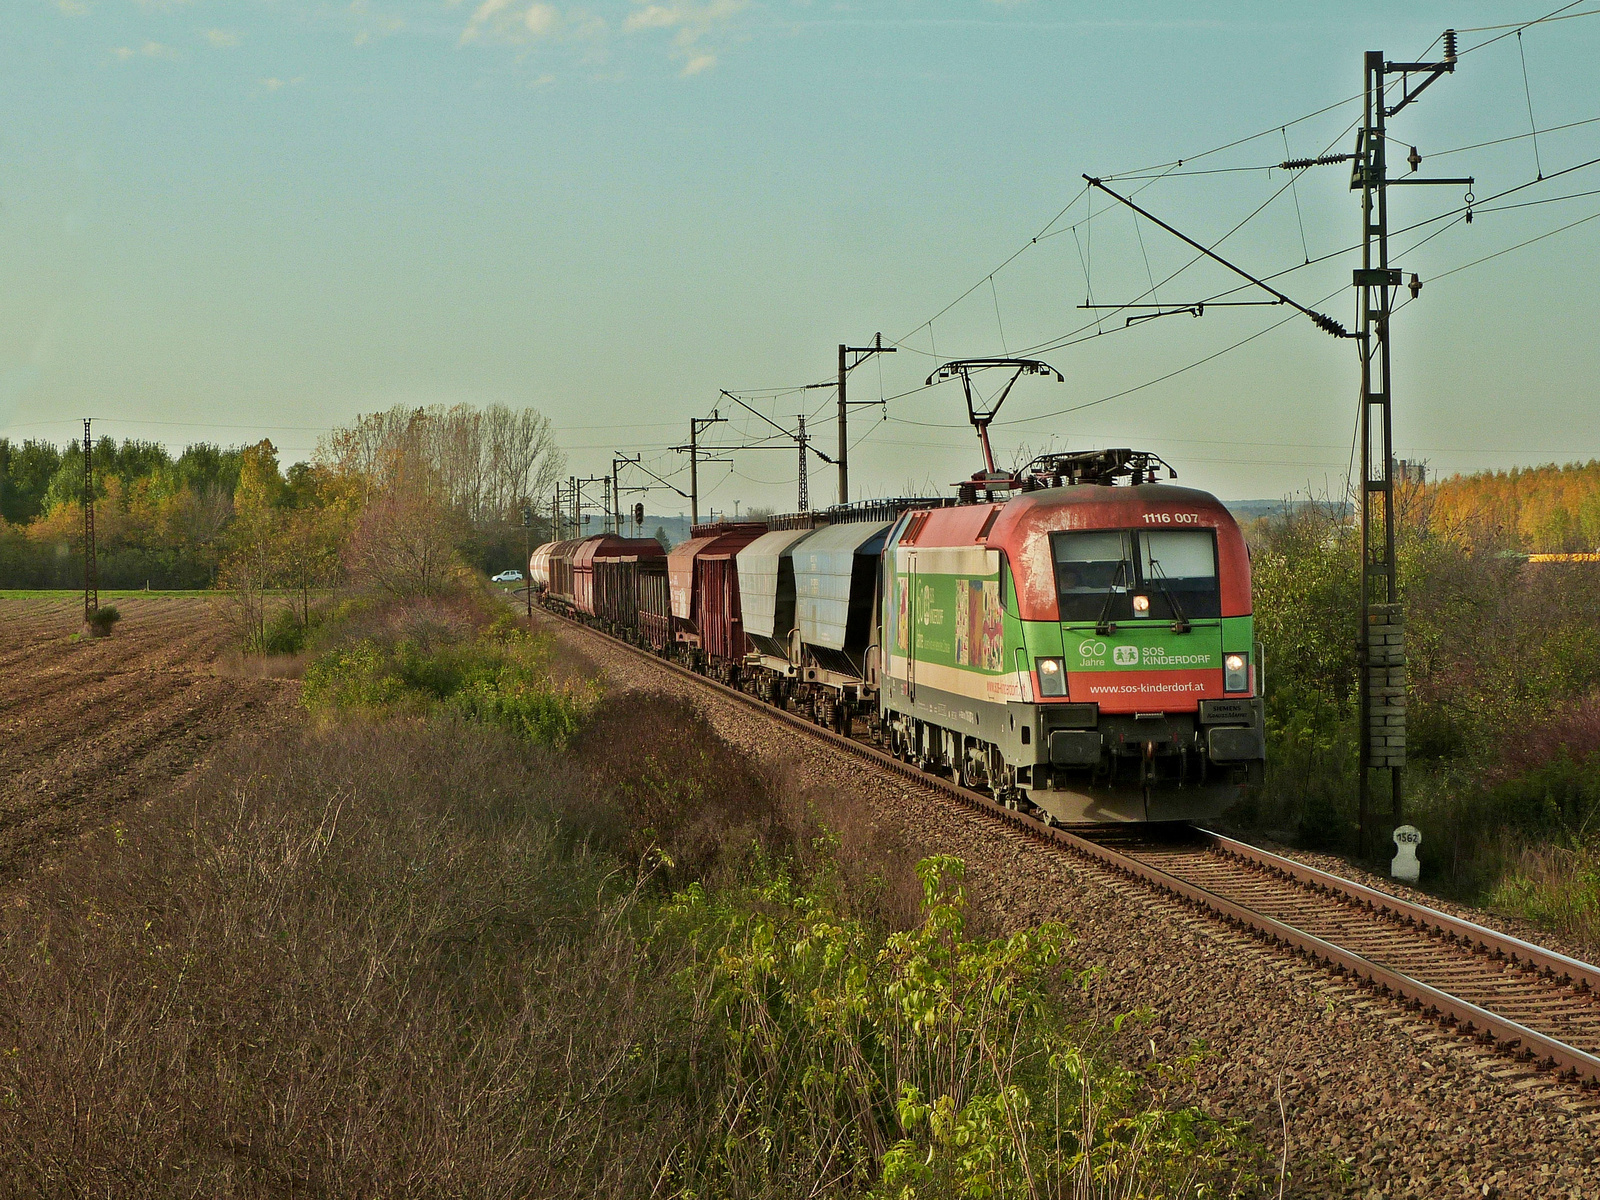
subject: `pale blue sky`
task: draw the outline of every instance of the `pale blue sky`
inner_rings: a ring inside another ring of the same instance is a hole
[[[1266,129],[1272,134],[1192,163],[1261,170],[1172,175],[1143,189],[1139,202],[1210,242],[1288,182],[1270,163],[1350,145],[1356,104],[1276,128],[1359,91],[1362,50],[1420,56],[1441,31],[1532,19],[1556,4],[1103,4],[1018,1],[593,0],[587,5],[506,0],[2,0],[0,41],[0,436],[69,438],[82,414],[112,435],[229,442],[270,435],[289,459],[309,455],[320,429],[392,403],[530,403],[551,414],[578,472],[607,470],[611,451],[643,449],[666,474],[691,416],[709,413],[720,389],[770,389],[828,378],[839,340],[905,339],[907,349],[854,375],[856,399],[915,389],[940,356],[1037,346],[1084,324],[1085,263],[1096,300],[1129,300],[1188,261],[1182,246],[1121,210],[1085,218],[1081,178],[1166,163]],[[1019,384],[996,439],[1007,459],[1017,446],[1133,444],[1159,450],[1191,482],[1237,499],[1343,486],[1357,391],[1354,351],[1298,320],[1173,379],[1071,414],[1039,418],[1153,380],[1282,320],[1283,309],[1240,308],[1167,318],[1045,354],[1068,382]],[[1600,456],[1596,411],[1599,219],[1434,283],[1396,320],[1397,449],[1448,471]],[[1394,137],[1423,151],[1423,174],[1476,175],[1479,200],[1536,176],[1531,137],[1435,158],[1440,151],[1529,132],[1529,102],[1539,129],[1600,117],[1600,16],[1541,24],[1516,37],[1477,50],[1392,124]],[[947,386],[853,413],[855,491],[881,494],[968,474],[976,465],[957,392]],[[1246,266],[1272,272],[1351,244],[1359,229],[1345,167],[1308,172],[1224,244]],[[1426,279],[1600,211],[1600,195],[1477,215],[1396,261]],[[793,504],[792,455],[753,452],[704,473],[710,503]],[[1350,323],[1349,255],[1284,276],[1284,289]],[[1541,135],[1537,159],[1546,176],[1600,155],[1600,122]],[[1461,187],[1393,192],[1396,228],[1459,206]],[[1500,204],[1600,190],[1599,166],[1526,188]],[[1162,301],[1200,300],[1232,285],[1198,267],[1159,289]],[[829,400],[815,390],[754,401],[784,422]],[[816,463],[812,495],[831,496],[832,472]],[[1028,242],[1077,196],[1053,236]],[[927,327],[924,323],[977,280],[983,284]],[[1441,228],[1442,221],[1396,239],[1397,250]],[[1462,33],[1464,51],[1495,34]],[[831,410],[813,419],[831,439]]]

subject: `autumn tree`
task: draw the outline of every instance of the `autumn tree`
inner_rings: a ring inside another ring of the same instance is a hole
[[[278,565],[278,509],[285,493],[285,483],[279,471],[276,448],[265,439],[242,452],[239,481],[233,500],[233,518],[228,530],[228,550],[219,572],[219,585],[228,595],[226,609],[244,647],[255,651],[265,645],[266,599],[268,589],[275,584]]]
[[[284,498],[272,536],[273,573],[278,584],[296,593],[299,600],[299,619],[302,625],[309,624],[312,592],[332,586],[338,581],[343,547],[354,525],[360,497],[359,481],[334,473],[325,467],[297,464],[289,471]]]
[[[430,595],[442,592],[461,565],[456,547],[463,525],[448,503],[443,488],[425,464],[415,462],[408,467],[389,472],[384,486],[374,495],[363,510],[345,551],[345,567],[354,583],[395,596]]]

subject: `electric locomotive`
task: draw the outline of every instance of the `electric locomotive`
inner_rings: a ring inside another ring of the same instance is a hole
[[[1161,460],[1147,453],[1114,450],[1042,458],[1016,477],[987,472],[971,481],[962,505],[906,512],[897,523],[881,556],[879,705],[882,733],[894,753],[1064,823],[1191,820],[1214,817],[1234,801],[1265,760],[1259,655],[1253,639],[1248,555],[1238,526],[1221,502],[1205,492],[1154,482]]]

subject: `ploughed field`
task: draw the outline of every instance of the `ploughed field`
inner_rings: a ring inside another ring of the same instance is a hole
[[[156,596],[116,599],[121,618],[109,638],[82,638],[82,596],[64,593],[59,597],[0,598],[0,884],[8,883],[54,847],[84,831],[113,822],[130,805],[163,793],[206,757],[209,748],[244,723],[280,722],[292,714],[296,685],[281,679],[251,679],[223,673],[219,663],[231,641],[209,598]]]

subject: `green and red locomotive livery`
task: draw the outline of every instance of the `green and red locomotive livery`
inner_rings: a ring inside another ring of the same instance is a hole
[[[1234,800],[1264,751],[1252,629],[1249,561],[1241,533],[1225,507],[1206,492],[1142,481],[1154,472],[1141,469],[1129,487],[1094,483],[1039,487],[1005,500],[907,512],[888,539],[882,560],[879,704],[886,740],[902,756],[957,772],[970,784],[1034,805],[1061,822],[1193,819],[1214,816]]]

